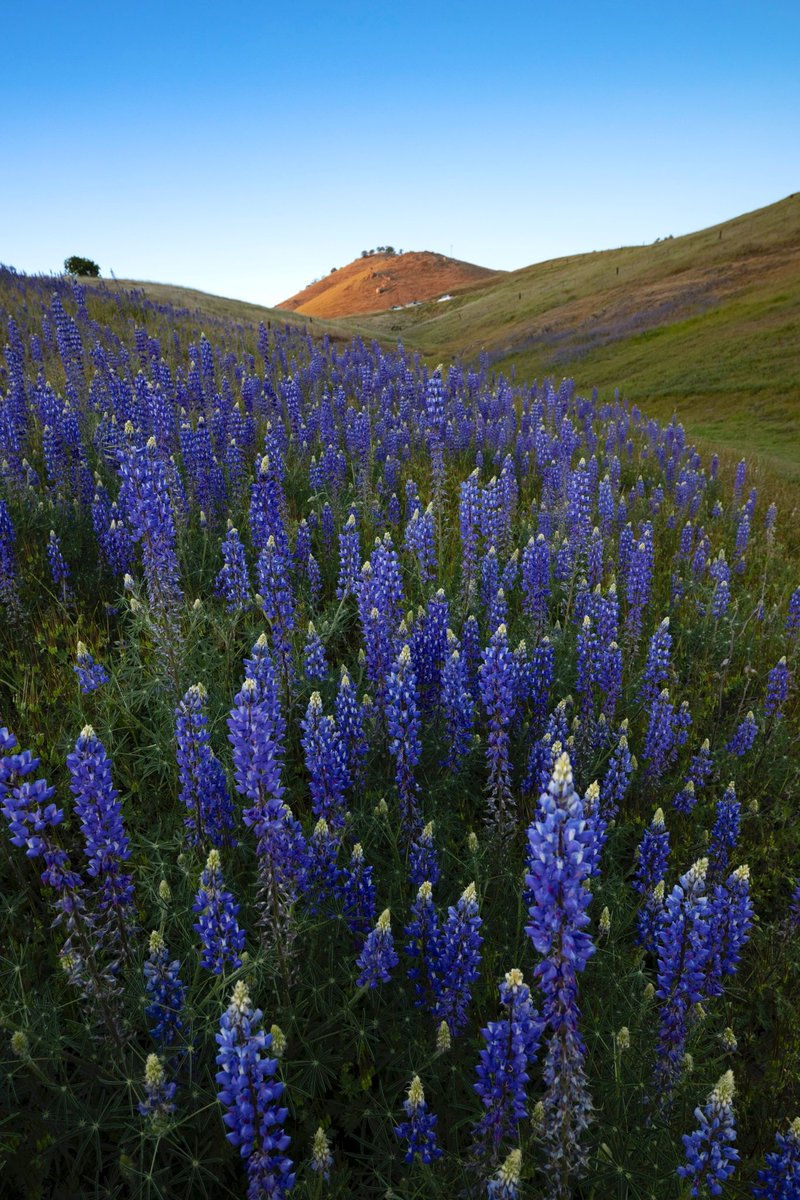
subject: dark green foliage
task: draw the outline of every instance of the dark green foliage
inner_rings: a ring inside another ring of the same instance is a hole
[[[73,255],[65,260],[64,267],[67,274],[77,276],[82,276],[96,278],[100,277],[100,268],[93,260],[80,256]]]

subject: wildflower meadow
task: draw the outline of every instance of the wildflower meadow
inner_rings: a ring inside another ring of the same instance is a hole
[[[718,1196],[798,1200],[800,1190],[800,853],[798,848],[800,576],[795,513],[781,509],[751,464],[697,450],[680,423],[660,424],[614,395],[581,394],[569,380],[518,381],[480,364],[432,367],[399,346],[320,336],[288,323],[257,327],[148,301],[143,294],[0,271],[3,358],[0,370],[0,1196],[27,1198],[344,1197],[641,1200]]]

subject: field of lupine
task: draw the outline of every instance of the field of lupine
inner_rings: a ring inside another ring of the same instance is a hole
[[[705,1196],[800,1197],[800,855],[797,836],[800,570],[786,546],[790,518],[754,488],[744,460],[735,470],[701,458],[677,423],[663,427],[612,398],[579,397],[568,381],[520,387],[483,369],[431,371],[403,350],[314,340],[292,327],[253,329],[69,283],[0,272],[6,349],[0,377],[0,1064],[0,1194],[11,1197],[535,1197],[636,1200]]]

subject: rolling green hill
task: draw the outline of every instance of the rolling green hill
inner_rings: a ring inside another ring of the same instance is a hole
[[[502,369],[516,368],[517,378],[573,375],[580,388],[619,389],[627,398],[660,418],[676,412],[693,435],[730,449],[764,454],[780,472],[800,479],[800,193],[768,207],[702,231],[651,245],[577,255],[531,266],[441,304],[357,319],[352,327],[381,336],[391,335],[435,360],[458,356],[473,360],[483,351]]]
[[[677,412],[692,436],[736,455],[759,456],[767,469],[787,480],[800,481],[800,193],[697,233],[640,246],[570,256],[527,267],[458,292],[451,300],[402,310],[310,322],[311,331],[344,337],[356,334],[392,345],[398,339],[433,363],[459,357],[470,363],[484,352],[499,369],[515,371],[518,379],[573,375],[581,390],[619,391],[633,403],[663,419]],[[308,324],[308,317],[166,285],[120,281],[104,285],[110,289],[137,287],[154,301],[186,307],[199,320],[204,315],[251,324],[269,320]]]

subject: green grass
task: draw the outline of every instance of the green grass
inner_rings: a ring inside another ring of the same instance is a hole
[[[581,254],[531,266],[460,293],[446,306],[432,302],[413,309],[325,321],[163,284],[106,283],[110,289],[138,286],[153,300],[183,306],[198,314],[250,324],[286,320],[335,337],[358,335],[390,346],[400,339],[432,364],[458,357],[471,364],[485,351],[499,370],[515,369],[518,379],[571,375],[584,392],[595,386],[609,396],[615,388],[649,414],[667,420],[676,412],[693,439],[716,449],[757,461],[778,486],[800,482],[800,193],[703,231],[649,245]]]

